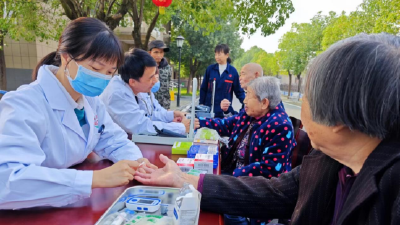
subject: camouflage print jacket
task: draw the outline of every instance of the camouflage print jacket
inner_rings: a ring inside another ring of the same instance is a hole
[[[160,63],[158,69],[159,67],[159,72],[160,88],[158,92],[154,93],[155,97],[163,108],[168,109],[170,108],[170,95],[169,90],[170,82],[172,75],[172,68],[168,63],[165,58],[163,58]]]

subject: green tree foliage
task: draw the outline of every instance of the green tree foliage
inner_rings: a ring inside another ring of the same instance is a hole
[[[398,34],[400,31],[400,0],[364,0],[364,2],[360,5],[356,11],[352,12],[348,15],[344,13],[329,25],[324,32],[323,42],[323,50],[327,49],[329,46],[338,41],[355,35],[361,33],[376,33],[385,32],[393,34]]]
[[[325,50],[331,45],[338,41],[355,35],[363,32],[367,33],[371,33],[374,25],[370,18],[368,18],[364,12],[355,11],[347,15],[343,12],[337,19],[324,30],[323,35],[324,33],[322,44],[323,48],[321,49]]]
[[[327,26],[331,23],[332,20],[336,20],[336,15],[334,12],[330,12],[328,16],[322,15],[320,12],[313,17],[309,23],[300,23],[302,24],[293,23],[291,31],[287,32],[281,39],[279,45],[282,67],[284,69],[288,72],[289,78],[289,96],[291,89],[291,83],[292,75],[295,74],[300,81],[302,72],[305,70],[309,60],[315,57],[318,52],[322,51],[322,46],[323,32]],[[299,82],[298,90],[300,93],[301,81]]]
[[[182,66],[184,66],[189,74],[181,74],[182,77],[188,77],[189,79],[187,91],[191,93],[191,84],[192,78],[196,77],[199,78],[203,76],[207,67],[211,64],[215,63],[214,49],[217,44],[227,44],[231,50],[230,56],[234,61],[242,51],[240,47],[242,40],[237,31],[237,26],[232,22],[227,22],[219,20],[219,24],[223,24],[222,28],[204,37],[204,29],[198,29],[194,27],[189,23],[174,16],[173,23],[177,25],[174,30],[172,40],[176,39],[177,34],[184,36],[185,40],[182,49]],[[175,70],[177,69],[179,58],[179,50],[175,43],[171,43],[170,48],[171,49],[167,56],[174,62]]]
[[[135,47],[146,49],[152,32],[155,27],[164,28],[168,31],[172,28],[168,23],[171,19],[171,16],[178,13],[181,19],[186,22],[197,31],[201,29],[203,34],[207,35],[215,31],[223,29],[224,24],[217,22],[220,20],[226,21],[230,19],[237,21],[236,28],[241,30],[243,34],[254,34],[259,28],[263,34],[268,35],[274,33],[277,29],[283,25],[285,21],[294,10],[291,0],[279,0],[269,1],[265,0],[257,1],[235,0],[221,0],[217,1],[203,0],[174,0],[171,5],[166,10],[166,14],[160,15],[156,6],[149,0],[47,0],[53,7],[57,8],[61,4],[66,16],[72,20],[82,16],[87,17],[94,17],[103,21],[113,30],[120,24],[128,26],[133,25],[132,37],[135,41]],[[142,22],[146,22],[148,25],[145,38],[141,38]],[[130,16],[132,24],[126,22],[125,18],[126,14]]]
[[[294,13],[294,8],[291,0],[276,0],[272,1],[266,0],[256,0],[258,1],[250,0],[232,0],[235,9],[231,11],[234,18],[238,22],[238,26],[240,27],[243,34],[251,34],[255,33],[259,28],[262,34],[266,36],[275,33],[276,30],[282,26],[283,26],[286,20],[293,11]]]
[[[280,67],[278,59],[276,55],[272,53],[268,53],[264,50],[256,46],[253,46],[252,48],[242,54],[238,59],[234,61],[234,65],[239,71],[245,64],[250,63],[256,63],[260,65],[263,69],[263,74],[269,76],[274,76],[280,74]]]
[[[374,27],[373,31],[374,33],[385,32],[393,34],[400,34],[400,0],[372,0],[368,6],[368,10],[365,11],[374,12],[375,10],[377,16]]]
[[[63,20],[53,17],[55,11],[50,9],[40,2],[32,0],[2,0],[0,3],[0,89],[5,90],[7,85],[5,67],[6,69],[4,50],[4,39],[7,35],[11,38],[17,40],[22,38],[28,41],[34,41],[38,37],[40,41],[47,39],[53,39],[58,36],[61,32],[59,28],[63,26]]]
[[[252,62],[256,62],[254,61],[258,58],[254,57],[261,53],[259,52],[263,52],[267,53],[264,50],[256,46],[254,46],[239,56],[239,58],[235,59],[233,62],[233,64],[238,70],[246,64]]]

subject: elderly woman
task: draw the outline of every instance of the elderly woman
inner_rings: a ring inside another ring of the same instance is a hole
[[[221,150],[222,160],[221,166],[224,174],[231,174],[236,177],[243,176],[263,176],[269,178],[279,176],[280,173],[291,171],[291,150],[295,144],[292,124],[288,116],[279,103],[281,102],[279,84],[277,79],[273,77],[260,77],[250,82],[247,88],[246,98],[244,100],[245,108],[238,114],[229,118],[219,119],[211,119],[199,118],[200,123],[200,127],[208,127],[216,130],[222,136],[229,136],[229,145]]]
[[[287,172],[291,170],[291,150],[295,145],[293,128],[291,121],[280,103],[281,97],[278,79],[271,77],[260,77],[251,81],[247,86],[247,93],[243,103],[245,104],[244,110],[232,117],[221,119],[211,119],[199,118],[201,127],[208,127],[216,130],[222,136],[229,136],[229,145],[221,150],[222,160],[221,166],[223,174],[232,175],[236,177],[245,176],[263,176],[269,178],[278,176],[282,173]],[[226,225],[236,224],[248,224],[247,218],[225,214],[224,221]],[[251,224],[258,224],[256,219],[251,219]]]
[[[153,170],[151,174],[135,173],[135,179],[143,183],[181,187],[185,181],[193,184],[202,194],[201,209],[250,217],[271,218],[291,218],[291,225],[306,224],[362,225],[383,224],[400,224],[400,63],[400,37],[386,34],[367,35],[363,34],[338,42],[316,58],[309,67],[302,110],[302,120],[315,149],[310,155],[305,157],[302,165],[282,175],[278,178],[268,179],[261,177],[242,177],[238,179],[228,176],[220,176],[208,175],[197,177],[181,173],[175,163],[164,156],[159,157],[167,164],[163,169]]]

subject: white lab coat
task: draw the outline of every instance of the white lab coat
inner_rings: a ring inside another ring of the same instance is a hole
[[[81,171],[67,168],[84,161],[92,150],[102,157],[116,162],[120,160],[135,160],[142,157],[142,153],[134,143],[128,140],[125,132],[112,121],[101,101],[97,98],[83,96],[85,115],[89,128],[88,139],[84,134],[74,111],[77,104],[53,74],[57,67],[51,66],[42,66],[39,70],[38,80],[28,85],[21,86],[17,91],[7,93],[0,102],[0,209],[13,209],[40,206],[63,206],[90,196],[92,183],[93,171]],[[99,133],[99,128],[104,125],[103,133]]]
[[[155,125],[159,130],[164,129],[168,129],[176,133],[185,134],[186,132],[185,126],[181,123],[172,122],[174,118],[174,111],[161,110],[157,105],[155,108],[151,104],[150,98],[147,99],[148,93],[139,93],[136,100],[135,95],[130,87],[122,80],[120,76],[114,76],[105,90],[100,96],[114,122],[121,126],[127,133],[138,135],[138,134],[151,135],[156,135],[157,133],[153,125]],[[153,97],[153,102],[159,105]],[[152,113],[151,106],[154,109]]]
[[[154,121],[171,122],[171,114],[173,120],[173,113],[172,113],[161,106],[155,97],[153,93],[147,94],[149,93],[140,93],[136,96],[138,96],[140,109],[145,110],[149,116],[150,113],[151,117],[151,120]]]

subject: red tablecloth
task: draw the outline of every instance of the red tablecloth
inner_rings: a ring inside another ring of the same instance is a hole
[[[0,225],[21,225],[25,224],[34,225],[43,225],[47,224],[56,225],[90,225],[96,223],[101,216],[125,189],[132,186],[139,185],[139,183],[135,181],[125,186],[116,188],[101,188],[93,189],[91,197],[80,201],[74,204],[59,208],[38,208],[18,210],[0,210]],[[171,146],[143,144],[138,144],[145,158],[147,158],[156,165],[161,167],[162,165],[158,155],[163,154],[171,158],[176,161],[180,157],[187,157],[183,155],[171,155]],[[74,167],[75,168],[81,170],[98,170],[112,165],[112,162],[107,160],[101,160],[96,154],[91,154],[84,162]],[[218,214],[211,213],[202,211],[200,215],[199,224],[202,225],[207,225],[222,224],[222,217]],[[214,173],[220,173],[216,169]],[[43,191],[47,190],[39,190]]]

